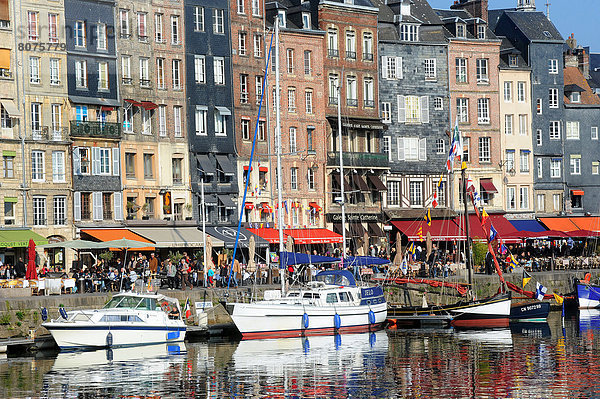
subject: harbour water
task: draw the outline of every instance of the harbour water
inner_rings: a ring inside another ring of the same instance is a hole
[[[226,340],[195,342],[172,346],[165,345],[74,353],[39,353],[34,357],[0,358],[0,398],[224,398],[228,397],[311,398],[387,398],[410,397],[461,398],[575,398],[600,396],[600,311],[575,311],[562,322],[560,313],[553,312],[547,323],[517,324],[506,329],[480,331],[432,330],[389,330],[372,333],[302,338],[243,341]]]

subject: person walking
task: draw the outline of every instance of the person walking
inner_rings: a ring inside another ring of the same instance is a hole
[[[177,272],[177,268],[176,267],[173,263],[171,259],[170,258],[167,262],[166,271],[167,269],[167,275],[169,290],[173,290],[175,287],[175,280]]]
[[[189,280],[189,275],[191,271],[190,265],[186,262],[186,258],[182,258],[181,261],[181,289],[185,291],[187,285],[191,289],[189,290],[193,289],[193,287]]]

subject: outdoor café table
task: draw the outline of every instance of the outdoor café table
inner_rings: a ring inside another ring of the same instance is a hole
[[[45,295],[56,294],[60,295],[61,293],[62,284],[62,280],[59,278],[46,278],[45,281]]]

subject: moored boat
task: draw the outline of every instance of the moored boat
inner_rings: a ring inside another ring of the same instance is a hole
[[[183,341],[185,337],[186,327],[181,317],[181,310],[177,300],[158,294],[140,294],[129,292],[117,294],[101,309],[89,309],[72,311],[68,313],[63,309],[59,318],[42,324],[52,335],[60,349],[83,349],[145,345]]]
[[[585,282],[575,281],[575,286],[577,294],[578,304],[580,309],[587,309],[600,308],[600,285],[590,284],[584,281]]]
[[[527,321],[531,322],[534,321],[538,321],[542,322],[546,320],[550,311],[550,302],[545,302],[537,301],[535,302],[529,301],[527,302],[523,302],[515,303],[511,305],[510,316],[510,321]]]

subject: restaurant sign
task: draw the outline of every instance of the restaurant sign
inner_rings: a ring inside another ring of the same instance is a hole
[[[383,222],[383,216],[379,213],[368,214],[360,213],[361,214],[355,213],[346,213],[345,216],[346,222]],[[341,223],[342,218],[340,213],[328,213],[327,216],[327,221],[333,223]]]

